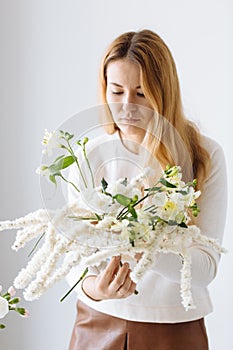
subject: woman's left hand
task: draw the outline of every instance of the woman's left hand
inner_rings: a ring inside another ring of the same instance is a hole
[[[113,257],[107,266],[99,275],[95,276],[89,276],[85,278],[83,282],[82,287],[85,293],[92,299],[97,300],[118,299],[125,298],[129,296],[135,292],[136,284],[131,280],[130,275],[131,270],[128,263],[124,263],[120,266],[121,257],[120,256],[116,257]]]

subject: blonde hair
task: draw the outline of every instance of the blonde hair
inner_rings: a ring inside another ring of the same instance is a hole
[[[146,99],[147,99],[154,110],[157,111],[160,117],[155,118],[154,129],[154,133],[147,133],[147,146],[163,168],[166,164],[187,166],[187,153],[189,158],[192,170],[192,176],[198,179],[198,187],[201,187],[208,172],[210,161],[210,157],[206,149],[201,146],[201,136],[199,131],[196,126],[191,121],[186,119],[183,112],[178,76],[174,60],[169,49],[162,39],[155,33],[149,30],[143,30],[138,32],[128,32],[121,35],[115,39],[109,47],[102,61],[100,72],[101,96],[102,103],[106,104],[107,111],[104,115],[104,123],[107,123],[105,127],[107,133],[112,134],[118,129],[114,122],[107,104],[106,96],[107,82],[107,68],[110,62],[122,59],[127,59],[138,64],[140,69],[141,81],[141,86]]]

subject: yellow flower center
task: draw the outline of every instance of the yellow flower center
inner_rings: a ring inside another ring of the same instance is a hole
[[[164,210],[174,210],[176,206],[176,203],[175,203],[171,201],[167,201],[164,207]]]

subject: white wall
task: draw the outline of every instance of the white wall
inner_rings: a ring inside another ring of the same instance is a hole
[[[11,219],[21,216],[42,206],[39,183],[35,170],[41,159],[41,147],[40,142],[45,128],[54,129],[72,115],[96,104],[96,85],[99,63],[106,46],[119,34],[125,31],[147,28],[154,30],[164,38],[171,50],[177,63],[183,96],[185,110],[188,117],[197,121],[204,132],[218,140],[225,150],[229,175],[229,194],[233,194],[231,179],[233,175],[231,146],[232,142],[231,130],[233,113],[232,90],[233,92],[232,5],[231,0],[161,1],[118,0],[117,2],[109,0],[90,1],[58,0],[2,0],[0,14],[1,53],[0,58],[0,113],[1,117],[0,132],[1,159],[0,188],[1,209],[0,220]],[[67,349],[75,314],[75,294],[62,304],[58,300],[67,288],[66,282],[61,282],[36,302],[26,304],[31,314],[30,319],[22,319],[15,315],[8,315],[4,321],[8,328],[0,333],[1,349],[43,350],[41,349],[62,350]],[[211,346],[211,350],[232,349],[231,331],[233,306],[232,296],[233,290],[231,267],[233,262],[231,228],[232,227],[231,198],[229,198],[229,212],[225,234],[224,245],[230,252],[222,258],[218,275],[210,288],[215,309],[214,313],[206,318]],[[0,283],[7,288],[20,268],[26,264],[28,249],[18,253],[12,252],[10,248],[14,240],[15,232],[1,232],[0,243]],[[80,119],[80,126],[84,122]]]

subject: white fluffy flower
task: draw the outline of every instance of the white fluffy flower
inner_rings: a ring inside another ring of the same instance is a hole
[[[6,317],[4,316],[9,312],[8,301],[4,298],[0,296],[0,318]]]
[[[87,234],[90,230],[90,225],[88,222],[82,221],[76,221],[75,223],[72,221],[70,221],[69,227],[66,223],[67,227],[66,225],[62,230],[63,235],[70,240],[74,240],[79,238],[78,237],[86,232]]]

